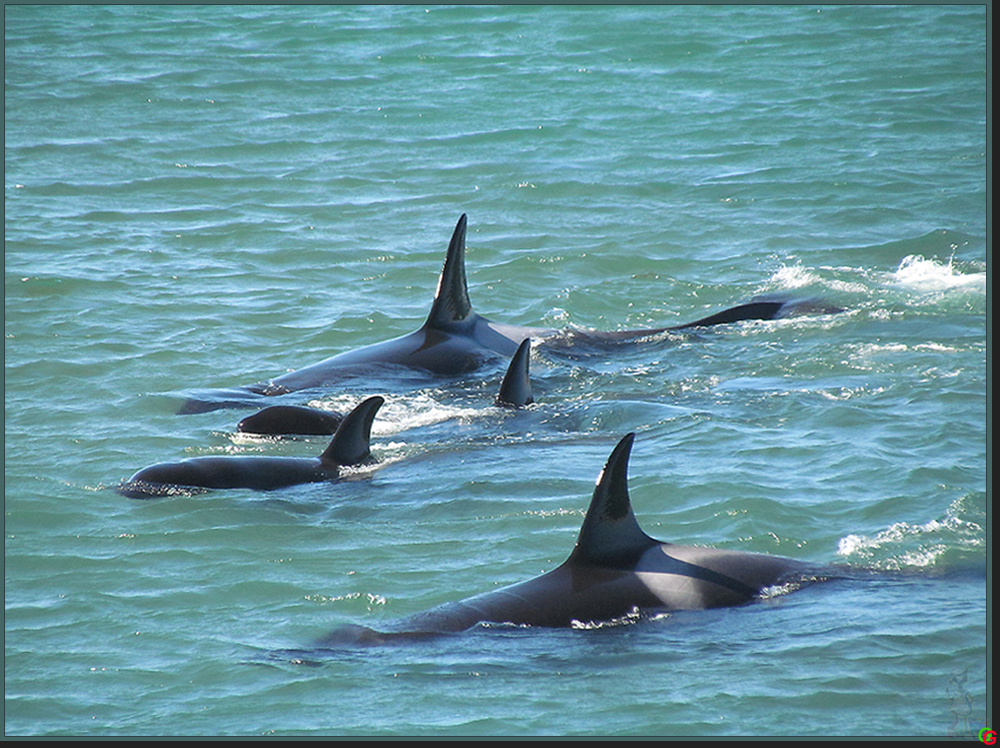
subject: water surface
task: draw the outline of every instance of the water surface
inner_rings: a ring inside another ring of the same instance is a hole
[[[857,7],[6,7],[5,19],[5,732],[18,735],[736,735],[971,736],[987,721],[987,350],[986,11],[983,6]],[[460,381],[368,380],[307,396],[322,407],[346,407],[373,393],[387,396],[373,441],[382,466],[344,481],[272,492],[228,491],[139,503],[111,489],[145,464],[201,454],[318,454],[325,440],[259,441],[233,434],[242,411],[176,415],[188,391],[252,383],[415,328],[427,314],[451,229],[467,212],[469,295],[480,314],[511,324],[607,330],[678,324],[767,292],[822,297],[849,310],[845,314],[739,324],[582,361],[538,353],[532,363],[537,405],[517,414],[491,408],[502,364]],[[338,653],[304,666],[313,641],[340,623],[377,623],[533,576],[558,565],[571,550],[599,470],[622,434],[638,433],[629,473],[639,523],[655,538],[876,568],[872,580],[829,583],[739,609],[680,613],[632,625],[554,631],[485,627],[432,642]]]

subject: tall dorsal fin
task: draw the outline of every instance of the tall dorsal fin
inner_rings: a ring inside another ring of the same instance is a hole
[[[529,375],[530,348],[531,344],[530,338],[526,338],[521,343],[511,360],[502,382],[496,401],[496,405],[516,408],[530,404],[534,402]]]
[[[442,270],[433,304],[425,324],[431,327],[441,327],[466,320],[473,311],[468,295],[465,267],[465,246],[467,223],[467,217],[464,213],[458,221],[449,245],[445,262]]]
[[[570,559],[592,565],[620,568],[632,568],[645,551],[660,543],[647,535],[640,527],[633,513],[628,492],[628,461],[635,434],[629,432],[618,444],[612,453],[597,481],[592,500]]]
[[[321,454],[321,460],[339,465],[353,465],[366,460],[370,455],[370,432],[375,415],[385,399],[377,395],[367,399],[353,409],[343,420],[325,451]]]

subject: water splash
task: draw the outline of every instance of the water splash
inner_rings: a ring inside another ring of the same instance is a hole
[[[956,289],[985,294],[986,290],[986,272],[963,273],[956,268],[952,257],[946,262],[925,258],[919,255],[909,255],[902,260],[896,270],[889,276],[891,283],[921,293],[937,293]]]
[[[768,282],[769,286],[783,290],[799,289],[810,286],[819,284],[821,280],[819,276],[813,271],[798,265],[793,266],[783,266],[771,276]]]

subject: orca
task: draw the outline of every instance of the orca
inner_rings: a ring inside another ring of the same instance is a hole
[[[258,412],[241,420],[237,426],[237,432],[261,435],[321,435],[335,433],[344,417],[341,413],[304,406],[279,405],[265,408]],[[531,338],[526,338],[519,346],[508,367],[495,400],[497,406],[514,409],[523,407],[534,402],[529,374],[529,365]]]
[[[627,466],[635,434],[629,433],[617,444],[600,476],[574,548],[567,560],[554,570],[533,579],[444,605],[387,624],[381,631],[355,624],[339,627],[319,641],[318,646],[379,643],[396,638],[410,638],[463,631],[482,623],[555,628],[625,620],[666,611],[695,610],[744,605],[764,596],[769,589],[785,591],[830,577],[827,573],[798,560],[764,554],[679,545],[658,541],[646,534],[636,520],[627,490]]]
[[[497,406],[509,408],[521,408],[534,402],[529,373],[531,338],[525,338],[519,345],[506,371],[499,391],[495,400]]]
[[[283,405],[275,405],[263,409],[254,414],[243,419],[237,425],[237,431],[243,433],[266,435],[327,435],[335,433],[344,418],[344,414],[305,406]]]
[[[140,470],[118,487],[119,493],[130,498],[144,499],[175,495],[192,495],[210,489],[247,488],[261,490],[270,490],[305,483],[336,480],[341,474],[341,467],[361,464],[370,458],[370,432],[375,415],[385,399],[376,396],[367,399],[352,410],[344,419],[327,448],[318,458],[252,456],[209,456],[193,458],[177,462],[157,464]]]
[[[487,362],[500,357],[511,357],[522,340],[529,336],[534,328],[520,328],[497,324],[475,313],[468,296],[465,266],[465,251],[467,216],[463,214],[457,224],[450,242],[431,309],[423,325],[415,331],[397,338],[335,355],[323,361],[252,386],[255,391],[271,396],[322,386],[336,381],[345,369],[352,370],[369,365],[394,366],[422,370],[437,375],[451,377],[473,372]]]
[[[465,262],[467,215],[463,213],[454,229],[428,317],[420,328],[401,337],[340,353],[317,363],[247,387],[218,390],[193,397],[182,406],[179,413],[199,413],[221,408],[245,406],[261,396],[273,396],[327,386],[347,377],[377,370],[418,370],[440,377],[455,377],[467,374],[500,357],[511,357],[525,337],[534,337],[543,341],[598,341],[602,343],[617,343],[635,341],[669,331],[682,331],[746,320],[768,320],[801,313],[837,313],[843,309],[812,301],[804,303],[782,298],[762,299],[739,305],[689,323],[661,328],[613,332],[569,331],[507,325],[491,321],[475,312],[468,295]]]

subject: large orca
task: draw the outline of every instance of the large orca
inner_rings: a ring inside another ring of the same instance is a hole
[[[771,555],[670,544],[653,539],[642,530],[633,513],[627,487],[627,465],[635,434],[628,434],[617,444],[600,476],[574,549],[563,565],[534,579],[444,605],[390,623],[381,630],[350,625],[337,628],[318,643],[320,647],[357,643],[376,643],[395,638],[407,638],[461,631],[482,623],[512,624],[524,626],[559,627],[619,620],[632,615],[663,611],[692,610],[742,605],[751,602],[772,588],[791,589],[830,575],[798,560]]]
[[[669,331],[680,331],[746,320],[767,320],[803,313],[835,313],[842,309],[813,301],[804,302],[781,298],[751,301],[689,323],[661,328],[612,332],[570,331],[565,333],[551,329],[513,326],[494,322],[474,312],[468,295],[465,264],[467,216],[463,213],[454,229],[429,315],[420,328],[400,337],[338,354],[316,364],[247,387],[213,391],[192,398],[181,408],[180,413],[196,413],[227,407],[243,406],[258,401],[259,395],[272,396],[329,385],[345,377],[368,371],[374,366],[389,372],[394,367],[450,377],[466,374],[499,357],[511,357],[525,337],[534,337],[544,342],[554,340],[611,343],[630,342]]]
[[[144,498],[198,493],[206,489],[244,488],[270,490],[297,484],[335,480],[340,476],[341,467],[363,463],[370,458],[370,432],[375,415],[385,399],[376,396],[367,399],[351,411],[344,419],[326,450],[317,458],[270,457],[266,456],[212,456],[198,457],[172,463],[161,463],[140,470],[118,487],[119,493],[131,498]]]
[[[241,420],[237,426],[237,432],[272,436],[293,435],[321,435],[335,433],[344,417],[342,413],[305,406],[277,405],[268,407]],[[529,375],[529,367],[531,338],[526,338],[520,345],[512,358],[495,399],[495,405],[510,408],[519,408],[534,402]]]

